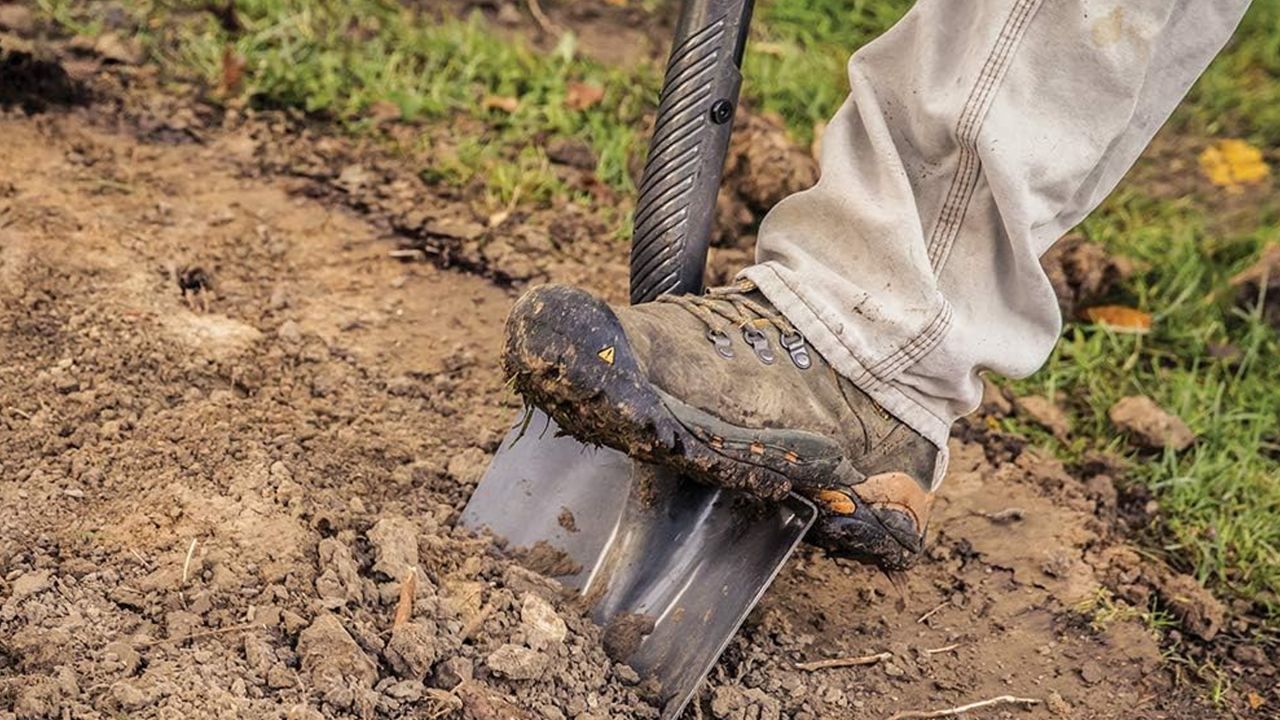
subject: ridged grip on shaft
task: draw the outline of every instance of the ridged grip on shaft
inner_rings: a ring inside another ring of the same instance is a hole
[[[631,256],[631,303],[647,302],[664,293],[697,293],[701,288],[715,206],[741,81],[738,67],[751,4],[740,0],[728,2],[702,1],[687,2],[667,70],[636,209]]]

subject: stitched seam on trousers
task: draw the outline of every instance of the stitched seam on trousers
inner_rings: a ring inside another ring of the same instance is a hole
[[[981,177],[981,161],[977,151],[977,142],[983,120],[1000,82],[1003,77],[1023,31],[1035,13],[1031,11],[1034,0],[1030,0],[1031,4],[1026,5],[1028,11],[1022,14],[1018,25],[1010,30],[995,62],[995,68],[982,87],[979,109],[971,115],[971,120],[966,129],[966,139],[962,145],[962,154],[966,155],[965,175],[963,190],[953,212],[946,221],[945,231],[930,248],[930,255],[936,274],[940,275],[957,238]]]
[[[865,391],[873,389],[893,394],[934,419],[941,425],[949,426],[951,421],[938,414],[928,407],[907,396],[902,390],[887,382],[883,381],[867,372],[866,366],[842,337],[791,284],[781,273],[766,264],[758,266],[768,271],[782,286],[786,288],[799,303],[804,306],[820,325],[826,328],[831,337],[848,353],[849,357],[862,371],[859,376],[847,378]],[[951,325],[948,318],[947,326]]]
[[[1019,15],[1018,10],[1027,5],[1019,5],[1013,9],[982,69],[978,82],[972,90],[957,126],[956,135],[961,151],[961,160],[946,199],[942,214],[931,238],[929,250],[931,260],[936,260],[935,253],[949,233],[963,217],[961,209],[967,206],[967,199],[976,184],[977,174],[980,169],[976,149],[977,129],[984,116],[989,93],[1002,73],[1003,65],[1013,45],[1012,39],[1020,32],[1030,14]],[[1019,0],[1024,3],[1035,0]]]
[[[901,350],[896,361],[887,365],[883,361],[868,370],[883,381],[889,381],[905,368],[928,353],[938,345],[952,324],[953,310],[950,303],[945,302],[935,317],[920,335]]]
[[[823,317],[788,281],[781,273],[765,265],[765,266],[783,286],[787,288],[798,301],[805,306],[814,317],[849,355],[852,360],[858,365],[863,374],[867,375],[867,365],[849,345],[845,342],[840,333],[827,322]]]
[[[981,165],[977,150],[977,142],[986,113],[1025,29],[1039,4],[1039,0],[1019,0],[1011,11],[980,73],[979,80],[972,90],[957,126],[956,133],[961,158],[929,243],[928,253],[936,274],[940,273],[943,262],[959,232],[981,174]]]
[[[945,203],[943,213],[935,227],[928,251],[936,272],[940,271],[942,260],[957,236],[980,176],[980,160],[977,153],[977,139],[994,89],[1003,75],[1018,38],[1032,15],[1030,11],[1036,0],[1020,0],[1022,4],[1015,6],[981,72],[979,81],[973,90],[957,128],[957,140],[960,147],[961,160]]]
[[[899,399],[919,411],[932,418],[942,427],[948,427],[953,423],[926,406],[913,399],[893,384],[884,382],[866,373],[865,366],[862,362],[840,336],[782,274],[767,264],[756,266],[768,272],[776,281],[790,293],[792,297],[812,315],[817,322],[824,327],[839,346],[845,349],[851,361],[863,370],[859,377],[848,376],[848,379],[865,392],[881,392]],[[945,437],[934,441],[942,451],[946,453],[946,441]],[[925,432],[916,426],[918,432]]]
[[[879,378],[883,379],[895,368],[915,357],[918,346],[929,344],[936,333],[940,321],[948,315],[947,311],[949,304],[944,300],[937,310],[916,336],[893,352],[888,354],[876,363],[868,367],[867,371]]]

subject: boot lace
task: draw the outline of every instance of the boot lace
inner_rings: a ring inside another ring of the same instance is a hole
[[[703,321],[707,328],[706,335],[718,354],[727,359],[735,357],[731,331],[740,331],[743,339],[763,364],[772,365],[777,359],[763,328],[772,327],[777,331],[779,343],[798,369],[807,369],[813,365],[804,338],[786,318],[774,309],[745,295],[756,288],[748,282],[735,285],[709,289],[702,295],[665,295],[658,297],[656,301],[678,305]]]

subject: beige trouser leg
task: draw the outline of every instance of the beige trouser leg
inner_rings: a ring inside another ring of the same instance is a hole
[[[784,200],[765,219],[759,235],[758,264],[743,271],[833,366],[894,414],[943,448],[951,425],[980,401],[979,369],[1023,377],[1043,365],[1061,330],[1055,296],[1037,258],[1110,192],[1233,31],[1249,3],[1244,0],[921,0],[897,25],[853,56],[848,67],[852,92],[823,137],[822,178],[814,188]]]

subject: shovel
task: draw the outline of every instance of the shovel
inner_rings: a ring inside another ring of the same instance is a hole
[[[564,586],[578,592],[592,619],[604,628],[604,645],[614,660],[631,665],[660,700],[662,720],[675,719],[814,520],[815,506],[794,493],[781,503],[762,503],[741,492],[711,488],[605,447],[588,446],[562,433],[546,413],[529,407],[502,443],[460,517],[464,527],[488,530],[547,564],[534,568],[556,576]],[[684,0],[636,207],[631,262],[631,303],[648,302],[665,293],[701,292],[712,220],[741,80],[740,67],[751,11],[752,0]]]

